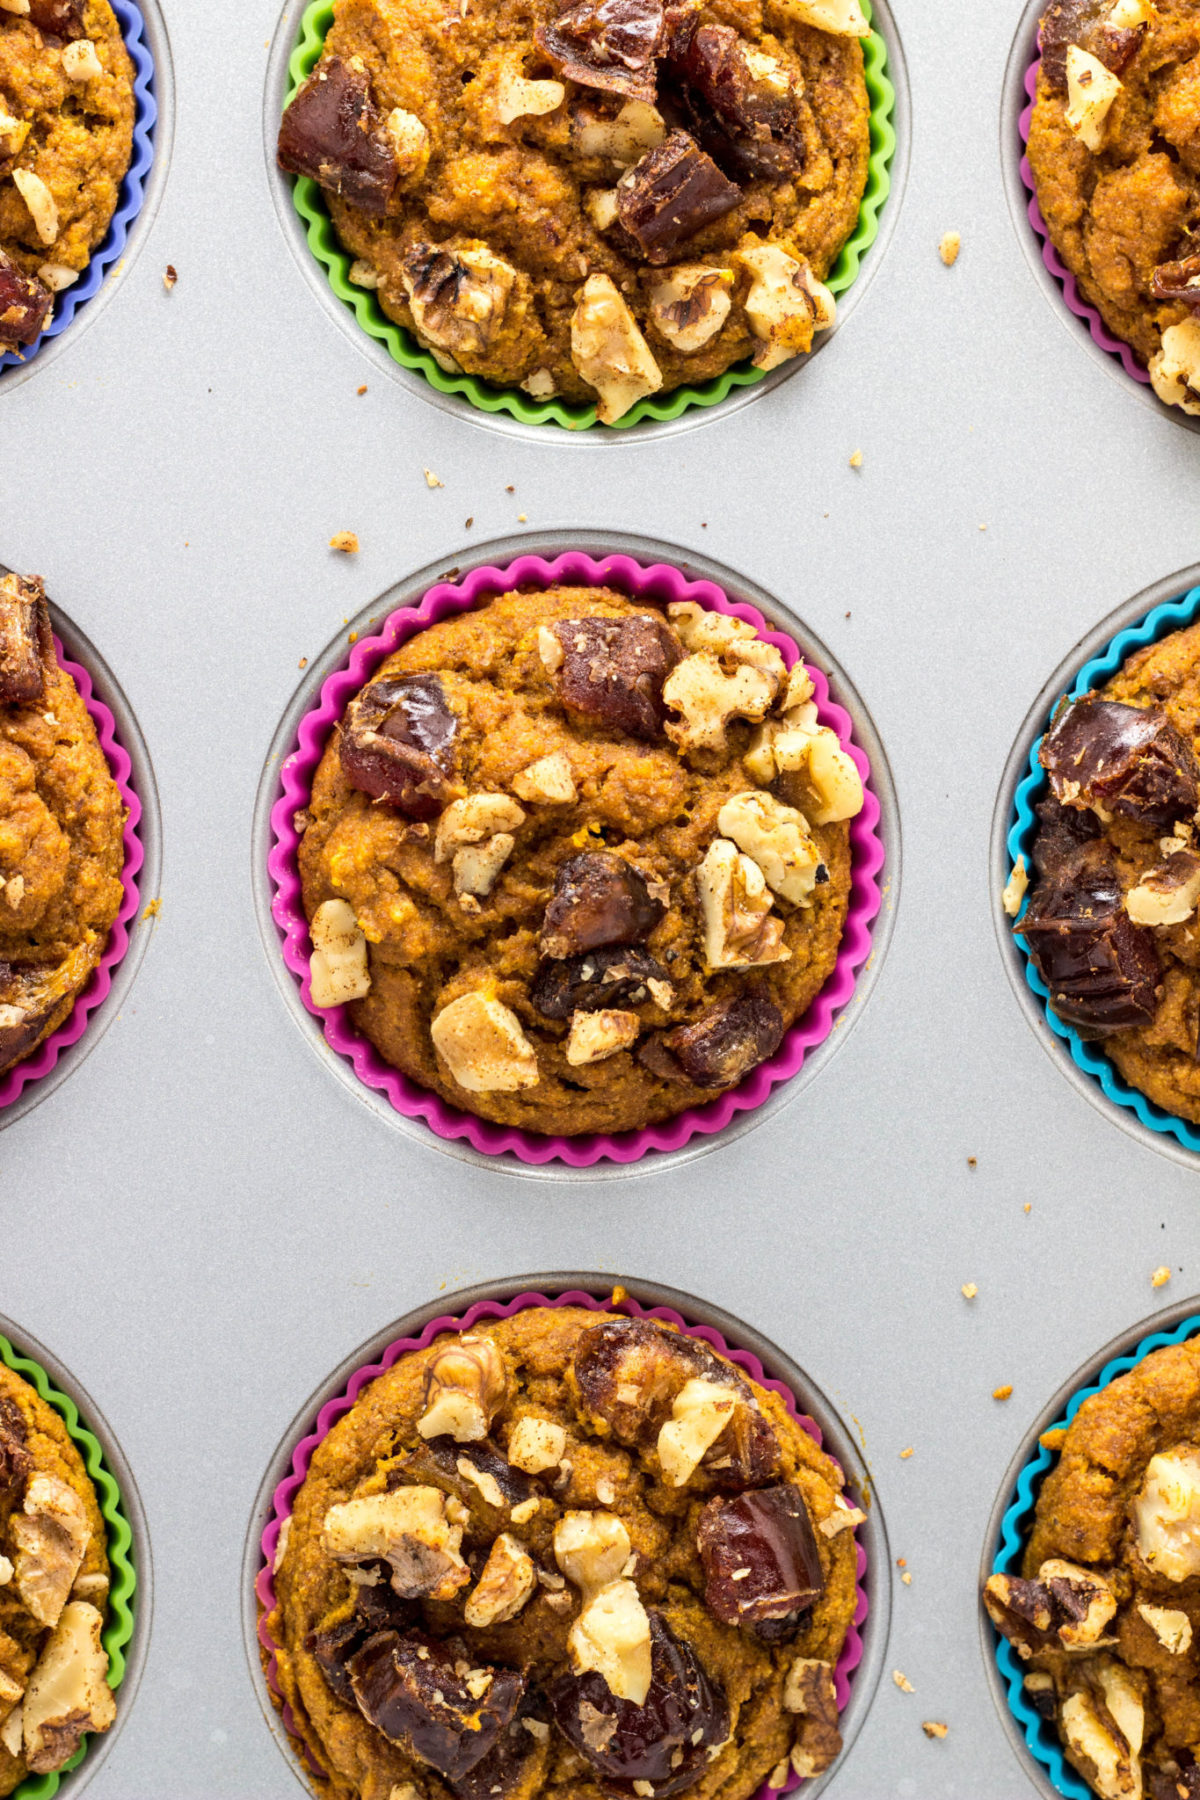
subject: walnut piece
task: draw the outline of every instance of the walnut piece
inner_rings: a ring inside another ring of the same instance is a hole
[[[519,1541],[506,1532],[495,1540],[476,1587],[465,1603],[464,1616],[468,1626],[480,1628],[509,1621],[519,1615],[537,1585],[533,1562]]]
[[[556,751],[532,763],[515,775],[512,784],[515,793],[522,799],[535,804],[572,804],[579,798],[569,759],[564,751]]]
[[[477,845],[467,845],[455,852],[452,866],[453,884],[456,894],[484,898],[490,894],[501,871],[515,847],[515,839],[509,832],[499,832]]]
[[[538,1474],[561,1463],[566,1449],[566,1433],[563,1427],[553,1422],[529,1415],[519,1421],[511,1432],[507,1449],[507,1460],[515,1467],[529,1474]]]
[[[470,992],[449,1003],[432,1021],[430,1032],[434,1048],[445,1063],[454,1081],[467,1092],[512,1092],[538,1084],[539,1074],[536,1051],[525,1035],[517,1016],[501,1002],[478,992]]]
[[[553,1541],[555,1558],[561,1572],[587,1595],[597,1592],[620,1577],[630,1556],[632,1547],[626,1527],[619,1517],[612,1513],[579,1510],[565,1512],[555,1526]]]
[[[389,1492],[368,1495],[332,1506],[324,1517],[321,1548],[336,1561],[354,1564],[380,1559],[392,1568],[391,1587],[403,1599],[449,1600],[471,1581],[471,1572],[460,1554],[463,1526],[452,1522],[447,1515],[447,1496],[435,1487],[409,1486]]]
[[[790,678],[779,649],[763,640],[752,624],[733,615],[705,608],[693,601],[671,603],[668,607],[668,617],[673,628],[688,652],[712,651],[730,668],[747,665],[761,670],[774,684],[774,695],[786,687],[790,695]]]
[[[832,34],[864,38],[870,35],[871,27],[862,11],[859,0],[780,0],[781,8],[786,14],[802,23]]]
[[[460,1444],[483,1441],[508,1394],[508,1373],[501,1354],[491,1338],[469,1334],[454,1339],[438,1352],[426,1370],[423,1413],[418,1425],[418,1433],[426,1439],[447,1435]]]
[[[604,1059],[635,1044],[641,1027],[637,1014],[625,1010],[601,1009],[574,1013],[565,1052],[567,1062],[573,1066],[587,1065]]]
[[[1019,1656],[1027,1660],[1033,1652],[1050,1646],[1070,1651],[1095,1648],[1102,1642],[1105,1629],[1116,1615],[1117,1601],[1109,1582],[1096,1571],[1058,1559],[1048,1559],[1033,1580],[997,1573],[990,1576],[983,1590],[984,1606],[997,1629],[1012,1643]]]
[[[599,113],[592,106],[581,104],[572,110],[570,132],[570,148],[581,159],[609,161],[623,169],[635,163],[648,151],[657,148],[667,136],[665,121],[655,107],[647,101],[633,99],[626,102],[613,119]]]
[[[749,664],[742,664],[727,674],[716,652],[706,649],[686,657],[669,674],[663,686],[663,698],[666,705],[682,714],[681,722],[666,721],[667,736],[685,753],[696,751],[724,751],[727,746],[726,728],[733,717],[761,721],[774,700],[778,686],[771,675]]]
[[[690,1378],[673,1401],[671,1419],[664,1423],[658,1435],[657,1451],[664,1478],[668,1486],[681,1487],[690,1479],[706,1453],[731,1422],[740,1397],[735,1389],[698,1378]]]
[[[1144,1603],[1137,1605],[1137,1612],[1154,1633],[1162,1647],[1171,1655],[1186,1655],[1192,1644],[1193,1630],[1190,1618],[1187,1613],[1174,1609],[1167,1609]]]
[[[324,902],[317,908],[310,923],[310,935],[314,946],[310,959],[310,993],[313,1004],[319,1007],[332,1007],[365,997],[371,987],[367,941],[347,900],[335,898]]]
[[[1200,416],[1200,319],[1192,317],[1163,330],[1160,350],[1153,355],[1148,366],[1154,392],[1165,404],[1178,406],[1189,415]]]
[[[833,1665],[815,1658],[799,1657],[792,1663],[787,1676],[784,1695],[785,1709],[803,1716],[791,1755],[792,1770],[803,1778],[815,1776],[830,1766],[842,1749]]]
[[[731,311],[732,272],[728,269],[697,264],[676,267],[666,272],[665,278],[650,290],[650,316],[657,330],[677,350],[685,355],[695,353],[720,331]]]
[[[87,1601],[73,1601],[65,1606],[30,1678],[21,1709],[24,1758],[33,1774],[44,1774],[61,1768],[75,1753],[85,1733],[107,1731],[116,1717],[115,1699],[107,1681],[109,1660],[101,1640],[103,1620],[99,1611]]]
[[[390,138],[395,152],[399,182],[410,184],[420,180],[426,170],[431,152],[431,141],[428,129],[417,116],[400,108],[395,108],[388,115],[384,123],[384,130]]]
[[[800,811],[779,801],[769,794],[751,790],[733,796],[720,807],[717,824],[720,832],[757,863],[772,890],[794,905],[802,905],[813,891],[822,863],[820,852],[809,831],[807,820]]]
[[[1192,917],[1200,897],[1200,856],[1188,849],[1182,849],[1169,855],[1164,862],[1147,871],[1136,886],[1125,894],[1125,909],[1136,924],[1147,926],[1165,926],[1184,922]]]
[[[73,82],[82,82],[103,76],[104,68],[96,52],[94,41],[83,37],[67,45],[62,52],[62,66],[67,78]]]
[[[756,367],[768,371],[811,349],[814,333],[831,328],[836,319],[836,303],[830,290],[816,278],[806,258],[791,256],[776,245],[767,244],[737,253],[735,261],[751,275],[751,286],[744,303],[747,323],[760,344],[752,359]]]
[[[459,359],[483,356],[502,327],[516,278],[516,270],[481,244],[453,251],[444,247],[422,243],[412,246],[403,259],[400,273],[420,340]]]
[[[14,169],[12,173],[12,179],[32,217],[39,240],[44,246],[52,246],[57,240],[59,232],[59,217],[56,203],[50,190],[43,179],[32,171],[23,169]]]
[[[439,819],[435,841],[435,862],[442,863],[450,859],[460,845],[474,845],[499,833],[511,833],[524,822],[525,814],[521,806],[507,794],[482,792],[451,802]]]
[[[26,1483],[22,1512],[10,1519],[10,1537],[18,1552],[15,1562],[15,1582],[23,1604],[39,1624],[53,1628],[60,1618],[92,1534],[83,1502],[73,1489],[55,1476],[35,1472]]]
[[[579,294],[571,324],[571,358],[581,379],[598,392],[597,416],[602,423],[614,424],[642,398],[662,387],[662,375],[640,330],[618,289],[608,275],[592,274]]]
[[[1068,103],[1064,116],[1068,126],[1093,154],[1099,153],[1103,144],[1105,126],[1111,106],[1122,89],[1122,84],[1096,57],[1072,44],[1066,51],[1066,69],[1068,85]]]
[[[614,1696],[640,1707],[646,1700],[652,1677],[652,1666],[650,1622],[633,1580],[621,1579],[612,1581],[588,1597],[568,1636],[568,1649],[573,1667],[578,1674],[593,1670],[601,1675]]]
[[[762,869],[727,838],[715,838],[695,874],[705,928],[704,945],[708,969],[757,967],[790,959],[791,953],[783,942],[784,923],[772,913],[772,901]]]
[[[557,80],[530,80],[524,75],[519,55],[515,53],[502,67],[496,82],[495,95],[496,113],[501,124],[508,125],[520,118],[542,116],[553,112],[564,103],[566,92],[564,84]]]
[[[1188,1444],[1154,1456],[1147,1466],[1142,1486],[1133,1504],[1133,1520],[1138,1548],[1144,1562],[1155,1574],[1173,1582],[1182,1582],[1200,1574],[1200,1451]]]
[[[1143,1792],[1140,1759],[1144,1727],[1144,1706],[1140,1690],[1124,1666],[1106,1659],[1098,1659],[1093,1672],[1099,1693],[1083,1688],[1067,1697],[1060,1710],[1059,1723],[1070,1761],[1084,1776],[1102,1800],[1139,1800]]]

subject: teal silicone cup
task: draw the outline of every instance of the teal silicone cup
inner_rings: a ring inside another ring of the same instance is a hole
[[[505,413],[523,425],[557,425],[573,432],[596,425],[596,406],[553,399],[539,402],[515,388],[500,388],[467,374],[444,371],[414,336],[386,316],[375,294],[351,283],[350,272],[354,259],[341,245],[318,184],[302,176],[293,182],[292,203],[305,226],[308,244],[338,299],[352,311],[366,334],[384,345],[398,365],[421,374],[438,393],[460,396],[476,409],[491,415]],[[863,41],[864,73],[870,104],[870,149],[867,180],[857,222],[825,282],[839,298],[855,282],[863,257],[878,236],[881,212],[889,194],[896,137],[894,126],[895,90],[889,77],[887,47],[878,30]],[[678,387],[666,395],[645,397],[608,430],[622,431],[647,421],[675,420],[691,409],[714,407],[736,390],[756,386],[766,375],[747,360],[706,382]],[[296,45],[289,62],[286,106],[317,64],[334,17],[334,0],[312,0],[302,15]],[[869,0],[862,0],[865,15],[873,17]]]
[[[1149,1130],[1174,1137],[1185,1149],[1200,1152],[1200,1126],[1171,1114],[1128,1084],[1098,1045],[1084,1040],[1074,1028],[1058,1017],[1049,1004],[1049,992],[1020,937],[1015,939],[1024,960],[1027,985],[1041,1000],[1045,1019],[1051,1031],[1066,1044],[1076,1065],[1096,1081],[1111,1104],[1132,1112]],[[1083,665],[1068,692],[1072,700],[1108,682],[1132,652],[1200,619],[1200,585],[1150,611],[1142,621],[1117,633],[1099,654]],[[1044,731],[1030,748],[1029,772],[1019,784],[1014,799],[1014,815],[1006,840],[1011,864],[1023,854],[1027,870],[1032,868],[1032,847],[1037,828],[1036,805],[1050,793],[1047,777],[1038,760]],[[1023,918],[1030,902],[1027,895],[1017,919]]]

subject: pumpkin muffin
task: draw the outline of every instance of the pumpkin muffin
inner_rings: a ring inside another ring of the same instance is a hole
[[[390,1064],[460,1109],[538,1133],[569,1134],[637,1129],[710,1099],[771,1056],[834,970],[852,883],[848,822],[864,803],[858,770],[831,730],[818,725],[810,678],[740,620],[683,602],[660,611],[604,588],[558,587],[503,595],[419,632],[384,662],[350,705],[324,751],[301,824],[300,874],[313,943],[311,996],[319,1007],[349,1002],[349,1018]]]
[[[109,0],[13,0],[0,9],[0,353],[32,345],[50,321],[56,294],[75,284],[108,231],[131,160],[135,110],[133,68]]]
[[[106,1532],[95,1490],[61,1418],[25,1380],[0,1363],[0,1795],[10,1795],[28,1775],[40,1776],[59,1770],[75,1754],[86,1733],[107,1731],[115,1718],[115,1700],[107,1682],[108,1658],[101,1639],[110,1588]]]
[[[1164,402],[1200,415],[1200,2],[1186,0],[1054,0],[1041,21],[1041,63],[1027,146],[1039,206],[1055,247],[1089,303],[1098,310],[1109,332],[1129,345],[1149,370],[1154,390]]]
[[[460,0],[338,0],[321,61],[286,109],[279,137],[280,166],[321,184],[339,238],[356,259],[350,274],[445,367],[545,398],[597,404],[600,421],[612,424],[644,396],[710,378],[748,357],[767,370],[810,348],[814,333],[833,324],[835,304],[823,281],[856,222],[869,168],[869,106],[860,41],[871,30],[856,0],[689,0],[673,5],[660,0],[501,0],[473,7]]]
[[[58,666],[41,580],[10,575],[0,578],[0,1075],[31,1054],[67,1017],[101,959],[122,900],[124,807],[91,719],[72,678]]]
[[[461,1334],[445,1333],[373,1380],[315,1451],[280,1544],[268,1631],[277,1648],[277,1688],[330,1800],[601,1800],[622,1795],[748,1800],[766,1780],[820,1773],[841,1750],[834,1672],[856,1608],[856,1508],[844,1497],[841,1472],[771,1394],[703,1342],[656,1323],[576,1308],[534,1308]]]
[[[1036,883],[1027,911],[1015,928],[1047,985],[1054,1010],[1085,1037],[1096,1040],[1127,1081],[1172,1114],[1200,1122],[1200,931],[1195,912],[1200,893],[1200,848],[1196,827],[1200,787],[1200,626],[1190,626],[1133,653],[1103,689],[1060,706],[1038,752],[1049,779],[1050,796],[1037,807],[1039,825],[1032,852]],[[1006,898],[1011,911],[1019,907],[1026,875],[1023,858]]]
[[[1200,1410],[1200,1338],[1157,1350],[1084,1402],[1061,1438],[1058,1461],[1043,1481],[1019,1577],[994,1573],[983,1590],[987,1612],[1026,1666],[1025,1696],[1043,1717],[1056,1722],[1068,1760],[1103,1800],[1194,1800],[1200,1793]]]

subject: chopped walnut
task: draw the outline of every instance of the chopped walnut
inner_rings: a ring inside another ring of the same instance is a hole
[[[427,167],[431,152],[430,134],[421,120],[415,115],[400,108],[391,110],[384,123],[384,128],[394,147],[400,183],[412,183],[421,179]]]
[[[660,146],[667,134],[663,117],[650,102],[634,99],[626,102],[613,119],[601,114],[586,102],[573,107],[570,130],[570,147],[580,159],[608,161],[623,169],[635,163],[647,152]]]
[[[761,342],[752,360],[758,368],[769,371],[786,361],[811,349],[814,333],[831,328],[836,318],[836,303],[830,290],[818,281],[806,259],[793,257],[776,245],[766,244],[736,254],[735,261],[751,275],[751,286],[744,304],[749,329]]]
[[[539,1076],[536,1050],[528,1040],[516,1015],[498,1000],[472,991],[447,1004],[433,1019],[430,1029],[432,1044],[456,1083],[468,1092],[511,1092],[538,1084]]]
[[[749,664],[738,665],[732,673],[726,673],[716,653],[707,649],[687,656],[669,673],[663,687],[663,700],[667,706],[683,715],[680,722],[667,721],[665,729],[672,741],[683,751],[725,750],[727,725],[734,717],[761,721],[771,705],[778,687],[771,675]]]
[[[400,271],[419,339],[459,359],[484,354],[503,326],[516,275],[515,269],[482,245],[455,251],[427,244],[416,244],[406,253]]]
[[[423,1413],[418,1424],[418,1432],[425,1440],[446,1434],[460,1444],[483,1441],[508,1394],[508,1377],[503,1358],[490,1337],[468,1334],[453,1339],[439,1350],[426,1371]]]
[[[797,1657],[789,1669],[784,1692],[784,1707],[802,1717],[791,1757],[793,1770],[804,1779],[815,1776],[830,1766],[843,1747],[838,1725],[838,1708],[833,1665],[815,1658]]]
[[[579,798],[569,759],[564,751],[557,751],[537,760],[514,776],[512,783],[514,791],[521,799],[532,803],[553,804],[572,804]]]
[[[728,269],[701,265],[685,265],[667,271],[665,278],[650,291],[650,316],[657,330],[677,350],[686,355],[695,353],[720,331],[731,311],[732,272]]]
[[[1096,57],[1072,44],[1066,51],[1066,69],[1068,85],[1068,104],[1064,115],[1067,125],[1094,155],[1102,149],[1106,121],[1113,103],[1122,89],[1122,84]]]
[[[740,853],[730,839],[718,838],[711,844],[695,874],[705,927],[704,946],[709,969],[755,967],[790,959],[791,952],[783,942],[784,923],[772,913],[772,902],[762,870],[752,859]]]
[[[671,1418],[659,1430],[656,1450],[667,1486],[681,1487],[690,1479],[706,1453],[731,1423],[740,1398],[736,1389],[699,1378],[690,1378],[673,1401]]]
[[[1195,912],[1200,895],[1200,855],[1189,849],[1181,849],[1171,854],[1160,864],[1145,872],[1136,886],[1126,892],[1124,904],[1129,917],[1137,924],[1147,926],[1166,926],[1186,922]]]
[[[1098,1693],[1085,1686],[1067,1697],[1060,1710],[1059,1723],[1070,1761],[1079,1769],[1102,1800],[1139,1800],[1143,1790],[1140,1757],[1144,1731],[1144,1704],[1140,1690],[1127,1668],[1101,1657],[1090,1668]]]
[[[11,1517],[9,1533],[18,1553],[15,1560],[15,1583],[24,1606],[42,1626],[54,1627],[62,1613],[92,1534],[83,1502],[71,1487],[55,1476],[35,1472],[26,1483],[22,1512]]]
[[[107,1732],[116,1717],[115,1697],[106,1679],[110,1661],[102,1643],[103,1617],[96,1607],[85,1601],[73,1601],[64,1607],[31,1675],[20,1711],[24,1758],[32,1774],[45,1774],[60,1769],[75,1753],[87,1732]]]
[[[103,76],[104,68],[97,54],[94,42],[86,37],[65,45],[62,54],[62,69],[71,82],[83,82]]]
[[[12,173],[12,179],[32,217],[39,240],[43,245],[50,246],[56,242],[59,234],[59,217],[56,203],[50,190],[42,178],[30,170],[16,169]]]
[[[1176,1609],[1169,1609],[1144,1603],[1137,1605],[1137,1612],[1154,1633],[1160,1644],[1169,1654],[1182,1656],[1187,1654],[1192,1644],[1193,1628],[1188,1614]]]
[[[612,424],[628,412],[637,401],[662,387],[662,375],[634,318],[617,288],[607,275],[593,274],[588,278],[578,298],[571,326],[571,357],[581,379],[599,393],[597,416],[602,423]]]
[[[758,864],[771,889],[793,905],[802,905],[813,891],[823,861],[803,814],[766,793],[750,790],[730,797],[718,812],[718,830]]]
[[[354,1564],[383,1559],[392,1568],[391,1587],[403,1598],[452,1599],[472,1578],[460,1551],[464,1528],[447,1517],[447,1496],[433,1487],[412,1486],[356,1498],[330,1507],[323,1521],[322,1548],[336,1561]]]
[[[497,879],[515,846],[515,839],[509,832],[499,832],[477,845],[467,845],[455,852],[452,867],[454,889],[457,894],[480,898],[490,895]]]
[[[1200,1452],[1186,1444],[1154,1456],[1147,1466],[1143,1482],[1132,1508],[1137,1546],[1144,1562],[1154,1573],[1172,1582],[1182,1582],[1200,1574]]]
[[[315,1006],[332,1007],[365,997],[371,987],[366,938],[348,902],[343,899],[335,898],[324,902],[317,908],[310,923],[310,935],[314,946],[310,959],[310,996]]]
[[[566,1433],[561,1425],[528,1414],[513,1427],[507,1449],[507,1460],[515,1467],[529,1474],[538,1474],[561,1463],[566,1449]]]
[[[438,822],[435,844],[435,862],[442,863],[450,859],[459,846],[476,844],[499,833],[510,833],[524,822],[525,814],[520,805],[507,794],[484,792],[470,795],[463,799],[453,801],[442,814]]]
[[[641,1707],[650,1689],[652,1670],[650,1622],[633,1580],[617,1579],[600,1588],[587,1599],[568,1636],[568,1649],[575,1672],[598,1671],[615,1697]]]
[[[598,1591],[621,1576],[631,1553],[631,1543],[624,1522],[614,1514],[591,1511],[567,1511],[555,1525],[553,1541],[555,1559],[562,1574],[586,1594]]]
[[[862,10],[858,0],[780,0],[783,11],[800,22],[831,34],[864,38],[870,35],[871,27]]]
[[[508,125],[520,118],[542,116],[553,112],[564,103],[566,92],[564,84],[557,80],[530,80],[523,73],[519,53],[514,53],[501,67],[496,83],[495,94],[496,113],[501,124]]]
[[[602,1009],[590,1011],[578,1011],[573,1014],[565,1054],[567,1062],[573,1066],[582,1066],[602,1060],[633,1045],[640,1031],[640,1023],[637,1014],[627,1011]]]
[[[1011,870],[1009,879],[1002,893],[1002,903],[1006,914],[1014,918],[1019,914],[1029,882],[1024,856],[1019,855]]]
[[[775,695],[784,689],[789,696],[792,690],[790,678],[779,649],[763,640],[753,625],[733,615],[704,608],[693,601],[671,603],[667,609],[670,623],[688,652],[712,651],[730,668],[746,665],[761,670],[772,682]],[[813,691],[805,673],[807,692]]]
[[[476,1587],[465,1603],[464,1616],[467,1625],[478,1628],[506,1622],[516,1617],[527,1603],[536,1585],[533,1561],[520,1543],[508,1533],[502,1533],[494,1542]]]
[[[1178,406],[1189,415],[1200,416],[1200,319],[1193,317],[1166,328],[1162,333],[1161,348],[1150,358],[1149,371],[1154,392],[1165,404]]]

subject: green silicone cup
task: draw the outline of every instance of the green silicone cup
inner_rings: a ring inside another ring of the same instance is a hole
[[[125,1652],[132,1636],[134,1623],[133,1605],[137,1580],[132,1558],[132,1530],[124,1512],[119,1485],[106,1464],[99,1440],[82,1424],[75,1402],[54,1387],[41,1365],[18,1353],[9,1340],[0,1333],[0,1361],[25,1380],[62,1419],[92,1481],[108,1531],[107,1548],[111,1574],[107,1621],[101,1637],[109,1658],[108,1684],[115,1691],[122,1685],[126,1670]],[[65,1776],[85,1759],[90,1741],[86,1738],[74,1756],[58,1771],[40,1776],[28,1776],[13,1792],[9,1800],[52,1800]]]
[[[472,406],[490,414],[505,412],[524,425],[557,425],[575,432],[597,424],[596,406],[558,400],[536,401],[516,389],[495,387],[471,375],[446,373],[408,331],[387,317],[373,292],[358,287],[349,280],[353,258],[342,248],[317,182],[302,176],[293,183],[293,205],[305,224],[308,243],[338,299],[352,311],[367,334],[385,345],[393,359],[404,368],[419,372],[438,392],[462,395]],[[870,102],[870,150],[867,181],[856,226],[838,255],[826,283],[835,295],[842,295],[856,280],[862,259],[878,234],[881,212],[890,190],[890,169],[897,142],[892,120],[896,94],[888,75],[886,46],[878,31],[863,40],[864,74]],[[609,429],[621,431],[646,421],[672,421],[691,408],[709,408],[720,403],[735,389],[752,387],[766,377],[747,360],[702,384],[680,386],[664,396],[646,396]],[[289,82],[285,107],[318,63],[334,14],[333,0],[313,0],[302,15],[298,40],[289,62]],[[869,0],[861,0],[866,18],[873,16]]]

